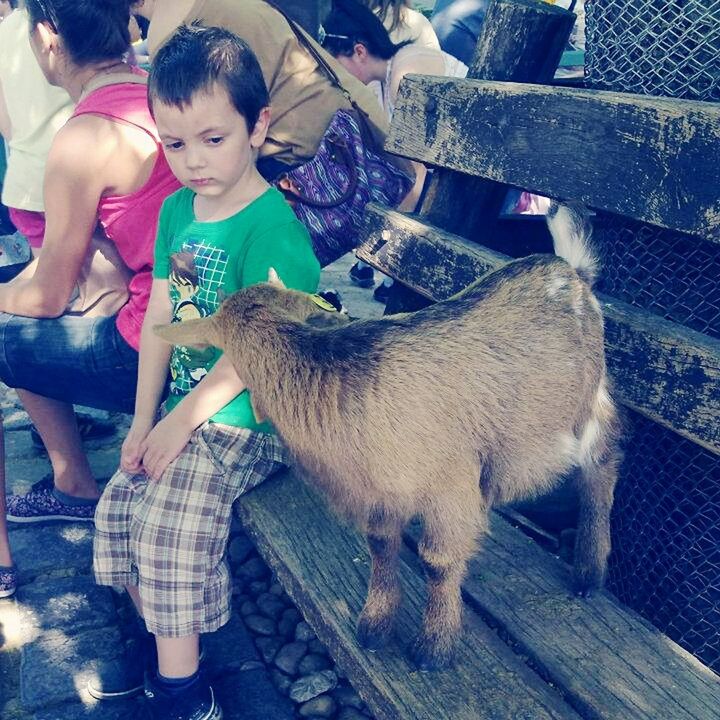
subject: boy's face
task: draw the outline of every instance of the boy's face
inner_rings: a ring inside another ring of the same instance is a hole
[[[178,180],[201,196],[216,201],[234,197],[238,191],[242,194],[243,184],[255,175],[255,152],[264,142],[269,121],[269,109],[264,109],[254,129],[249,134],[245,118],[236,110],[224,88],[215,85],[208,90],[195,95],[188,106],[181,108],[163,103],[157,100],[153,101],[153,111],[167,161]]]

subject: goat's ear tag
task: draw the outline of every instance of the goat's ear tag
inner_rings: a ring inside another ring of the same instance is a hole
[[[310,295],[310,299],[319,307],[324,310],[328,312],[337,312],[336,307],[331,303],[321,296],[317,294]]]

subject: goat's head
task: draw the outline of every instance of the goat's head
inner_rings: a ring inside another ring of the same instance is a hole
[[[212,345],[224,349],[230,338],[241,338],[245,333],[256,331],[267,334],[274,328],[278,330],[293,328],[304,324],[319,328],[340,326],[348,322],[347,316],[337,312],[329,303],[318,296],[286,288],[272,267],[268,275],[268,282],[251,286],[234,293],[225,300],[217,312],[210,317],[155,327],[154,332],[164,340],[175,345],[196,346]]]

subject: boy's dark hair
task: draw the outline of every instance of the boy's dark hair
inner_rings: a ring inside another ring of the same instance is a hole
[[[385,60],[392,58],[398,50],[412,41],[407,41],[395,44],[391,41],[388,31],[380,20],[371,9],[355,0],[335,0],[334,8],[323,23],[325,34],[322,45],[332,56],[353,56],[355,44],[359,43],[365,46],[370,54]]]
[[[151,66],[148,91],[151,111],[153,100],[181,108],[190,104],[195,93],[209,90],[216,82],[226,90],[235,109],[245,118],[249,133],[253,130],[262,109],[269,105],[269,95],[258,60],[248,45],[234,33],[224,29],[194,24],[180,27],[154,58]]]
[[[32,29],[39,23],[46,22],[60,35],[64,46],[73,61],[79,66],[115,59],[120,59],[130,46],[129,22],[130,16],[130,2],[126,0],[26,0],[26,5]]]

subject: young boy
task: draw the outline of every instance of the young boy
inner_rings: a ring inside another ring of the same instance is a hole
[[[223,714],[199,668],[199,634],[218,629],[229,620],[231,585],[224,557],[234,500],[283,466],[284,453],[270,426],[257,424],[242,379],[217,349],[170,348],[153,335],[152,326],[215,313],[224,295],[265,280],[272,266],[288,286],[314,293],[320,274],[308,235],[278,191],[268,185],[255,168],[256,153],[264,141],[269,121],[268,95],[257,60],[244,42],[225,29],[184,27],[156,54],[150,76],[149,97],[166,156],[174,173],[185,187],[166,199],[160,214],[152,291],[141,337],[138,389],[134,420],[122,449],[121,466],[106,488],[96,512],[94,570],[98,584],[125,585],[157,647],[157,667],[149,647],[150,670],[145,675],[145,693],[151,719],[216,720]],[[88,690],[97,697],[118,697],[138,688],[131,671],[143,667],[136,657],[129,670],[125,689],[92,682]],[[157,412],[170,366],[170,394],[159,422]]]

